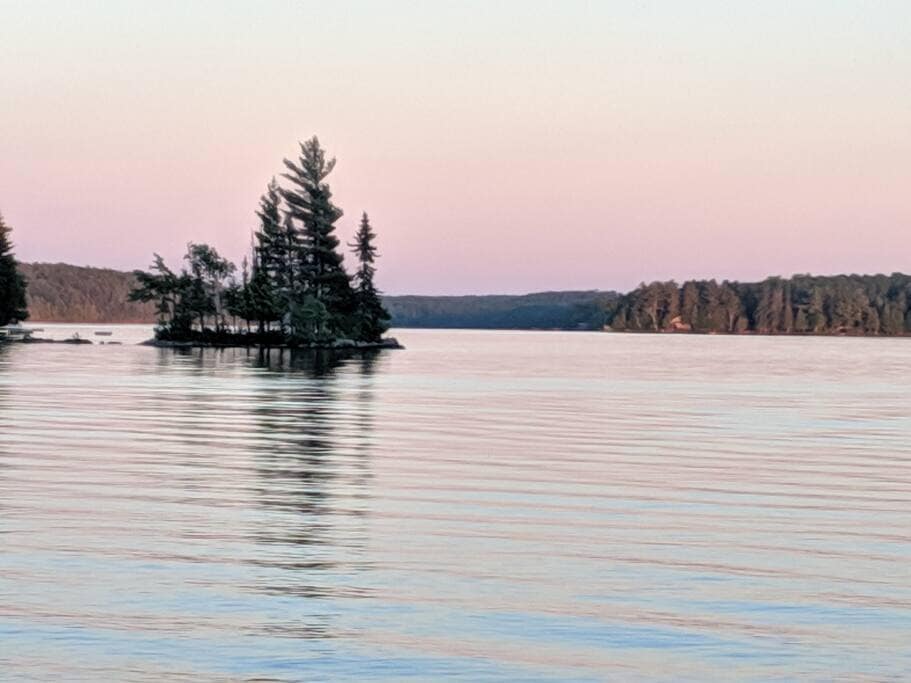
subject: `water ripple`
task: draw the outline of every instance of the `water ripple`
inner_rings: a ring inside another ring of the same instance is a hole
[[[911,345],[907,340],[682,337],[592,334],[400,331],[408,352],[356,357],[227,350],[175,352],[135,346],[0,346],[0,672],[13,680],[264,681],[464,678],[468,680],[899,679],[911,677],[911,416],[908,404]],[[149,330],[123,325],[112,339],[136,342]],[[48,333],[68,337],[72,329],[48,325]]]

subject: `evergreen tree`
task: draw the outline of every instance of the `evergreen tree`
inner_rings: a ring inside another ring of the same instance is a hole
[[[268,185],[266,193],[261,196],[257,215],[260,221],[260,229],[254,232],[255,243],[253,247],[252,274],[248,283],[244,285],[245,292],[244,299],[249,308],[250,319],[258,321],[259,333],[263,332],[271,323],[282,320],[284,311],[290,302],[294,273],[291,261],[293,235],[289,235],[289,227],[282,221],[280,189],[274,177]]]
[[[261,332],[268,323],[281,320],[283,311],[291,300],[294,278],[294,270],[292,262],[294,250],[294,227],[282,221],[280,188],[273,177],[267,188],[266,193],[261,196],[259,207],[256,214],[260,220],[260,229],[255,232],[256,245],[254,249],[254,255],[250,297],[256,311],[254,318],[258,321]]]
[[[350,244],[359,264],[355,277],[355,288],[357,335],[361,340],[374,342],[380,340],[383,334],[388,328],[389,314],[384,307],[374,283],[375,268],[373,264],[378,256],[377,249],[373,243],[376,237],[365,211],[362,217],[354,242]]]
[[[246,258],[243,263],[242,285],[232,280],[224,292],[225,309],[232,317],[232,330],[238,330],[238,319],[244,320],[249,332],[249,313],[246,300],[248,276]]]
[[[658,310],[659,316],[659,329],[664,330],[671,329],[674,320],[678,318],[680,299],[677,284],[672,281],[658,284],[659,292],[659,306]]]
[[[718,295],[718,302],[721,309],[720,315],[721,315],[722,324],[719,330],[726,333],[739,333],[745,331],[748,323],[745,318],[743,310],[743,304],[733,289],[728,281],[724,281],[721,286]]]
[[[647,286],[643,281],[636,291],[638,295],[629,313],[629,329],[640,331],[658,331],[659,286],[657,282]]]
[[[316,337],[343,336],[352,333],[350,316],[353,311],[354,299],[349,278],[343,267],[343,258],[339,250],[339,241],[335,234],[336,224],[343,212],[333,204],[331,191],[325,180],[335,166],[335,159],[328,159],[316,136],[300,145],[300,155],[297,162],[285,159],[284,163],[288,171],[283,176],[293,184],[293,188],[279,190],[286,204],[288,216],[300,226],[300,239],[296,246],[299,288],[293,296],[298,307],[303,306],[307,297],[312,297],[327,310],[324,322],[320,321],[316,331]]]
[[[2,215],[0,215],[0,326],[15,322],[26,320],[28,316],[26,301],[26,288],[27,284],[23,276],[18,272],[17,264],[12,252],[12,243],[10,239],[11,230],[4,222]]]
[[[753,319],[755,331],[761,334],[774,334],[780,331],[781,322],[784,318],[784,295],[781,277],[770,277],[760,283],[757,298],[757,303]]]
[[[628,328],[627,324],[628,306],[627,302],[621,299],[613,309],[608,311],[606,316],[606,321],[612,331],[626,331]]]
[[[282,328],[291,316],[290,312],[296,303],[300,303],[307,297],[309,284],[307,279],[309,252],[307,248],[307,238],[296,225],[293,217],[286,211],[284,216],[283,227],[284,247],[286,256],[285,267],[286,275],[277,300],[283,312]]]
[[[794,316],[792,304],[792,293],[790,281],[785,281],[783,286],[782,295],[782,311],[779,329],[785,333],[789,333],[793,332],[794,324]]]
[[[221,257],[215,249],[209,245],[190,243],[188,247],[188,252],[185,258],[189,265],[192,276],[192,285],[190,292],[193,308],[199,319],[201,331],[205,329],[205,318],[209,313],[215,316],[216,330],[225,328],[224,314],[225,310],[223,296],[226,286],[225,281],[236,269],[234,264]]]
[[[138,270],[132,272],[138,284],[130,293],[129,300],[142,302],[156,301],[159,318],[159,329],[181,336],[190,332],[194,314],[190,306],[191,299],[188,295],[191,283],[191,279],[185,272],[179,275],[169,269],[160,255],[154,254],[153,264],[149,272]]]
[[[161,328],[167,325],[173,318],[174,301],[173,296],[173,286],[166,279],[173,279],[174,275],[167,267],[159,254],[153,254],[152,272],[138,270],[132,271],[138,285],[129,293],[129,300],[141,302],[156,301],[156,310],[158,314],[158,323]]]
[[[699,289],[696,281],[687,281],[683,285],[680,291],[680,306],[679,306],[681,321],[686,326],[695,327],[699,301]]]
[[[719,299],[719,288],[717,282],[713,279],[706,281],[701,281],[698,285],[698,303],[693,324],[693,330],[701,332],[717,332],[723,325]]]

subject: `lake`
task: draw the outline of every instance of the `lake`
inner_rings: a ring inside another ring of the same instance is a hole
[[[284,681],[461,678],[465,680],[899,680],[911,674],[911,340],[640,335],[544,332],[394,331],[408,349],[348,359],[239,350],[172,351],[131,345],[151,335],[143,326],[43,326],[47,337],[109,329],[124,346],[17,345],[0,348],[0,679],[20,681]]]

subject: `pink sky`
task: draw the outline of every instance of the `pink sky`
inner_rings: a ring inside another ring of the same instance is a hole
[[[145,267],[156,250],[175,263],[189,240],[209,242],[236,260],[248,246],[258,196],[299,140],[316,133],[339,161],[330,183],[345,214],[339,236],[349,239],[361,210],[368,210],[380,236],[379,284],[390,293],[478,293],[580,288],[627,289],[644,280],[696,277],[758,279],[768,274],[911,271],[911,5],[905,2],[728,2],[631,2],[373,3],[243,2],[75,3],[12,2],[0,4],[0,210],[13,227],[18,256],[25,261],[56,261],[123,268]]]

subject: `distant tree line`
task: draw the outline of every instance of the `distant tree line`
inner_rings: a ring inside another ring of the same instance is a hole
[[[28,319],[28,312],[26,304],[26,280],[19,271],[12,251],[11,230],[0,214],[0,327]]]
[[[335,159],[328,159],[316,136],[301,144],[298,160],[284,160],[289,187],[281,187],[274,178],[268,185],[256,212],[260,226],[254,231],[251,255],[244,259],[239,274],[236,267],[207,244],[189,244],[184,266],[178,271],[170,269],[156,253],[151,271],[134,271],[138,283],[130,295],[131,301],[155,302],[159,322],[158,335],[160,339],[217,341],[240,336],[247,342],[308,343],[347,339],[376,343],[387,329],[389,318],[375,284],[376,235],[365,212],[354,241],[350,246],[359,265],[353,275],[347,274],[335,229],[343,211],[334,204],[326,179],[335,166]]]
[[[603,328],[611,304],[620,296],[612,292],[588,291],[565,291],[561,292],[546,292],[518,295],[420,296],[401,296],[387,297],[385,301],[396,327],[487,329],[598,330]]]
[[[824,277],[799,275],[789,278],[771,277],[759,283],[719,282],[713,280],[689,281],[680,286],[674,282],[656,282],[641,286],[617,300],[607,313],[606,320],[611,330],[644,332],[685,331],[708,333],[903,335],[911,333],[911,277],[897,273],[890,275],[844,275]]]
[[[605,311],[619,295],[612,292],[586,291],[563,291],[515,295],[428,296],[424,295],[381,296],[382,304],[391,316],[390,324],[397,327],[440,328],[600,330],[605,323]],[[27,301],[32,320],[49,322],[130,323],[154,323],[158,320],[157,301],[140,302],[128,301],[129,293],[139,285],[134,273],[59,263],[18,263],[19,270],[28,281]],[[255,330],[259,323],[251,318],[251,324]],[[234,322],[228,312],[227,321]],[[238,324],[246,325],[239,317]]]

